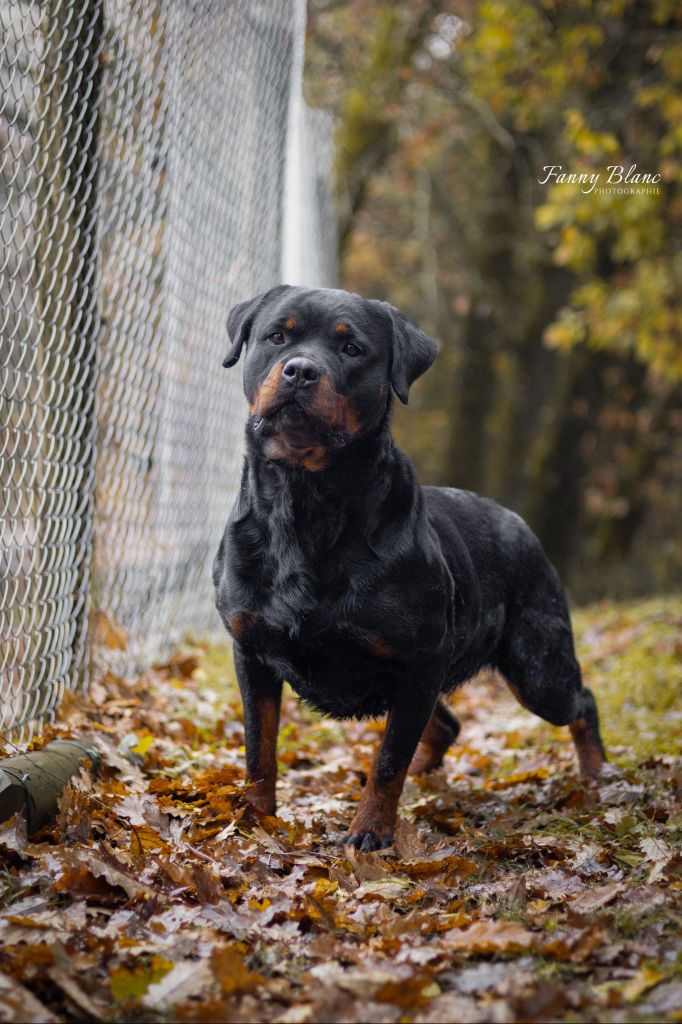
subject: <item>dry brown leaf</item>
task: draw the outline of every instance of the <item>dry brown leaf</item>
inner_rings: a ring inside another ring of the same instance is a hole
[[[146,825],[132,827],[130,835],[130,852],[137,857],[143,857],[147,851],[161,851],[165,853],[169,853],[171,848],[167,842],[160,836],[156,830]]]
[[[476,953],[521,952],[536,948],[538,944],[538,936],[521,925],[516,923],[498,920],[477,921],[469,927],[457,932],[451,931],[446,934],[443,942],[448,949],[472,954]]]
[[[639,845],[647,860],[653,863],[648,879],[649,885],[659,880],[665,876],[665,869],[673,857],[673,852],[664,841],[653,837],[649,837],[642,840]]]
[[[201,994],[208,989],[213,980],[213,973],[206,962],[187,959],[175,964],[160,980],[149,985],[142,999],[143,1004],[150,1008],[168,1007]]]
[[[265,983],[265,978],[259,973],[250,971],[246,966],[243,955],[237,948],[229,946],[215,948],[211,953],[210,964],[214,975],[225,995],[248,992]]]
[[[0,846],[18,853],[30,856],[30,847],[35,844],[28,844],[26,819],[22,813],[18,812],[5,821],[0,823]]]
[[[279,819],[253,816],[245,805],[243,731],[235,692],[208,693],[202,665],[192,679],[169,667],[129,683],[111,678],[98,681],[96,706],[86,719],[80,703],[70,705],[67,730],[96,738],[102,765],[77,798],[69,797],[65,842],[55,830],[33,844],[5,825],[6,910],[0,913],[0,965],[12,982],[50,1001],[48,1012],[114,1019],[126,1002],[157,1018],[193,1021],[367,1021],[518,1020],[590,1016],[594,1002],[656,1018],[659,1006],[670,1006],[675,993],[652,965],[674,956],[679,859],[667,859],[677,807],[674,787],[678,758],[658,759],[622,773],[625,784],[610,792],[619,810],[598,805],[596,789],[579,801],[568,743],[538,750],[530,767],[526,747],[501,746],[492,707],[501,697],[479,681],[458,695],[470,743],[453,749],[442,771],[405,787],[395,845],[388,851],[369,854],[333,846],[358,799],[358,772],[369,770],[377,735],[375,723],[331,723],[311,718],[285,693],[280,748],[287,766],[278,783]],[[563,963],[550,982],[540,984],[533,966],[535,952]],[[129,760],[120,752],[143,740],[145,755]],[[646,807],[633,809],[632,794],[639,785],[646,791]],[[484,786],[501,768],[506,776],[503,787]],[[553,778],[540,786],[535,769],[549,768]],[[648,839],[637,849],[644,814]],[[533,728],[522,718],[516,731]],[[501,920],[512,911],[521,921]]]
[[[412,887],[412,883],[408,880],[397,877],[388,876],[388,877],[372,881],[363,882],[354,893],[356,898],[361,899],[368,897],[379,898],[390,902],[399,899],[405,899]]]
[[[453,855],[448,855],[441,858],[435,857],[427,860],[407,861],[402,866],[402,871],[412,878],[425,878],[442,874],[448,879],[466,880],[479,872],[481,866],[471,858]]]
[[[423,859],[428,853],[428,848],[424,840],[415,826],[405,818],[400,817],[397,822],[394,839],[394,847],[395,853],[399,860],[404,861]]]
[[[176,649],[168,659],[162,662],[155,663],[152,668],[156,671],[167,671],[175,677],[190,679],[197,668],[206,652],[203,648],[187,645]]]
[[[344,850],[345,857],[351,866],[355,877],[358,882],[375,881],[389,876],[392,872],[392,866],[386,862],[386,857],[382,854],[370,852],[363,852],[349,845]]]
[[[100,646],[113,650],[123,651],[127,650],[128,640],[127,633],[122,627],[100,610],[94,610],[91,616],[91,627],[96,643]]]
[[[665,974],[661,971],[645,966],[626,982],[622,989],[623,996],[628,1003],[633,1003],[637,1001],[643,993],[656,986],[665,978]]]
[[[612,881],[600,886],[582,892],[573,898],[570,905],[572,910],[587,914],[606,905],[614,899],[625,888],[622,884]]]

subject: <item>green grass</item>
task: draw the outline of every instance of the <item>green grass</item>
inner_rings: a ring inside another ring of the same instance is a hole
[[[625,604],[602,604],[577,611],[573,616],[578,652],[587,684],[593,687],[600,708],[605,744],[611,749],[622,747],[627,749],[615,755],[614,760],[628,763],[661,754],[679,754],[682,746],[682,597],[678,596]]]

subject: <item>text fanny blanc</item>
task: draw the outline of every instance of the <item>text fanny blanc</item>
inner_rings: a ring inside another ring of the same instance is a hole
[[[562,165],[544,165],[543,169],[544,175],[537,179],[540,184],[545,184],[551,181],[560,184],[568,183],[580,185],[582,193],[589,194],[598,186],[603,172],[564,172]],[[626,185],[659,184],[661,177],[660,173],[637,172],[637,165],[633,164],[626,170],[623,165],[610,165],[606,168],[608,175],[604,183],[606,185]]]

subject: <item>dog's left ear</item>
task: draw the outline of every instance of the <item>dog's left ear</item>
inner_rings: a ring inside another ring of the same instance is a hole
[[[414,380],[426,371],[432,364],[437,353],[437,343],[415,323],[390,304],[383,301],[381,304],[390,317],[393,335],[391,375],[391,384],[400,401],[407,405],[409,389]]]
[[[233,307],[228,314],[227,325],[227,331],[232,344],[230,349],[223,363],[224,367],[229,368],[236,364],[240,357],[243,346],[248,340],[253,322],[258,311],[267,303],[280,295],[292,286],[286,285],[279,285],[271,289]]]

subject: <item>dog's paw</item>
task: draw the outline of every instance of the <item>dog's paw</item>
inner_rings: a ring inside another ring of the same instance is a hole
[[[379,850],[389,848],[393,843],[393,835],[387,835],[382,836],[372,831],[364,832],[350,832],[342,838],[340,845],[344,846],[349,845],[364,852]]]

